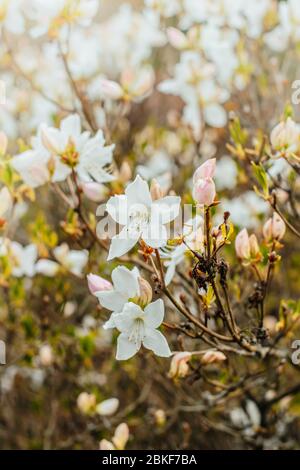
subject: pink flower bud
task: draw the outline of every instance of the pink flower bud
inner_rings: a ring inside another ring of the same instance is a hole
[[[97,202],[98,202],[102,201],[105,195],[106,190],[105,186],[99,183],[95,182],[85,182],[87,183],[82,183],[81,186],[82,190],[86,197],[92,201]]]
[[[111,290],[112,288],[112,284],[108,281],[101,277],[97,275],[91,273],[87,275],[88,286],[90,291],[93,296],[97,293],[95,292]]]
[[[216,167],[216,159],[214,158],[208,160],[199,167],[195,172],[193,176],[193,181],[194,185],[199,179],[209,179],[213,178],[215,173]]]
[[[188,41],[186,37],[183,32],[182,32],[176,28],[172,27],[168,27],[170,28],[167,28],[167,36],[170,43],[173,47],[180,50],[180,49],[184,49],[188,45]]]
[[[99,85],[100,90],[100,94],[105,98],[109,98],[114,100],[118,100],[122,97],[124,93],[122,87],[116,82],[109,80],[105,79],[101,79]]]
[[[272,218],[268,219],[266,223],[264,224],[263,231],[264,238],[268,241],[275,239],[279,240],[282,239],[285,233],[286,228],[285,224],[278,214],[274,213]]]
[[[241,259],[249,259],[250,257],[250,245],[248,233],[246,229],[243,229],[236,237],[235,244],[235,248],[237,256]]]
[[[202,204],[206,206],[210,206],[214,201],[216,194],[216,190],[214,181],[210,178],[206,179],[198,179],[194,184],[193,193],[193,197],[195,201],[199,204]]]
[[[188,363],[192,356],[193,355],[189,352],[179,352],[174,354],[173,359],[172,357],[169,373],[169,377],[174,378],[180,378],[184,377],[188,374],[189,370],[189,366]]]

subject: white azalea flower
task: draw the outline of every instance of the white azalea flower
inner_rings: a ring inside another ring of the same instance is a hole
[[[104,167],[112,162],[112,156],[114,145],[106,146],[102,130],[99,130],[94,137],[90,137],[90,133],[86,131],[81,133],[81,127],[80,118],[77,114],[73,114],[62,120],[59,130],[52,127],[43,126],[42,131],[42,136],[43,144],[54,157],[56,162],[60,162],[70,171],[69,165],[73,165],[81,181],[86,182],[90,182],[94,181],[101,183],[112,181],[114,177],[105,171]]]
[[[167,341],[161,332],[157,330],[164,318],[164,305],[162,299],[158,300],[150,304],[143,310],[137,305],[131,302],[126,304],[121,314],[115,316],[115,323],[117,328],[121,333],[118,338],[117,345],[117,351],[116,360],[122,360],[129,359],[137,353],[142,345],[146,348],[151,350],[157,355],[163,357],[169,357],[171,354]]]
[[[140,293],[140,288],[138,279],[139,277],[139,271],[136,267],[131,271],[124,266],[119,266],[113,270],[111,275],[113,284],[113,288],[109,290],[105,290],[99,291],[94,294],[99,300],[100,304],[105,308],[113,312],[110,318],[104,325],[104,329],[107,329],[116,327],[114,320],[116,314],[121,313],[125,304],[131,299],[136,298]]]
[[[88,26],[98,10],[98,0],[78,0],[74,1],[64,0],[53,0],[49,1],[41,0],[31,0],[31,3],[26,11],[27,16],[35,23],[34,27],[30,30],[32,37],[38,37],[48,32],[51,33],[56,32],[61,26],[75,23],[82,26]]]
[[[107,203],[106,208],[110,216],[118,223],[124,226],[120,233],[112,238],[108,259],[109,260],[123,255],[131,249],[141,237],[147,245],[153,248],[160,248],[166,244],[168,237],[166,225],[178,216],[180,205],[180,197],[172,196],[167,196],[153,201],[150,192],[147,182],[143,180],[140,176],[137,176],[134,182],[130,183],[125,190],[125,194],[111,197]]]
[[[55,257],[59,263],[69,271],[74,274],[81,277],[82,276],[82,272],[84,268],[87,263],[89,254],[87,250],[71,250],[65,242],[63,244],[54,248],[53,252]]]
[[[13,276],[18,277],[26,276],[33,277],[35,273],[35,265],[37,258],[37,248],[35,244],[30,244],[24,247],[19,243],[15,241],[12,241],[9,246],[11,253],[13,261],[13,267],[12,272]]]

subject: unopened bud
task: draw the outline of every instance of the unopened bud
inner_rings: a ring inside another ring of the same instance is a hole
[[[206,179],[198,179],[194,185],[193,190],[193,197],[196,202],[201,205],[210,206],[214,201],[216,194],[216,190],[214,181],[210,178]]]
[[[279,151],[296,151],[299,145],[300,141],[299,142],[300,133],[297,125],[290,117],[285,121],[280,122],[272,131],[270,138],[273,148]]]
[[[114,445],[117,450],[124,450],[125,447],[129,438],[129,429],[126,423],[121,423],[116,429],[112,441]]]
[[[112,289],[112,285],[111,283],[100,276],[91,273],[87,275],[88,286],[91,293],[91,294],[95,295],[98,292],[110,290]]]
[[[5,155],[7,148],[8,143],[8,139],[6,135],[2,130],[0,133],[0,153],[1,155]]]
[[[126,161],[124,161],[121,165],[119,173],[119,177],[121,181],[125,183],[131,180],[132,176],[132,171],[130,166],[128,162]]]
[[[193,183],[195,184],[198,180],[203,179],[210,179],[214,177],[216,169],[216,159],[214,158],[208,160],[199,167],[198,168],[194,173],[193,178]]]
[[[278,240],[282,239],[285,233],[286,228],[285,224],[281,218],[277,213],[274,213],[272,217],[273,218],[268,219],[263,228],[263,234],[266,241],[268,242],[272,240]]]
[[[222,352],[218,351],[207,351],[203,356],[201,360],[201,363],[205,365],[214,363],[219,362],[225,361],[227,359],[225,355]]]
[[[105,79],[100,79],[99,84],[100,95],[104,98],[109,98],[115,100],[117,100],[121,98],[124,94],[124,92],[122,88],[117,82]]]
[[[251,234],[249,238],[250,254],[251,258],[255,258],[259,256],[260,255],[260,251],[257,239],[255,234]]]
[[[181,50],[187,47],[188,43],[188,41],[184,33],[178,29],[173,27],[169,27],[168,29],[167,27],[167,36],[170,43],[174,48]]]
[[[154,415],[156,422],[157,425],[161,427],[165,425],[166,421],[166,414],[164,410],[160,409],[156,410],[155,409]]]
[[[87,183],[82,183],[81,186],[82,190],[86,197],[92,201],[97,202],[101,202],[104,198],[106,193],[106,189],[104,185],[96,182],[85,182]]]
[[[249,259],[250,257],[250,244],[247,229],[243,229],[236,237],[235,244],[235,248],[238,258],[243,259]]]
[[[96,412],[101,416],[110,416],[114,414],[117,410],[119,406],[119,400],[116,398],[112,398],[105,400],[100,403],[96,406]]]

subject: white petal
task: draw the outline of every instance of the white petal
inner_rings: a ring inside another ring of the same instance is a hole
[[[127,186],[125,193],[128,199],[128,206],[129,208],[133,205],[140,204],[150,208],[152,201],[149,188],[148,183],[142,179],[138,174],[134,181]]]
[[[164,357],[169,357],[171,354],[171,352],[166,339],[162,333],[160,331],[151,329],[148,328],[145,332],[145,336],[143,340],[143,345],[148,349],[152,350],[157,356]]]
[[[163,299],[159,299],[154,302],[150,303],[144,310],[144,320],[145,326],[153,329],[158,328],[161,324],[163,320],[164,316],[164,304],[162,300]]]
[[[179,214],[181,198],[177,196],[167,196],[163,198],[155,201],[154,201],[151,207],[151,219],[156,221],[157,223],[164,224],[168,223],[175,219]]]
[[[127,223],[128,218],[127,209],[127,197],[124,195],[119,195],[115,196],[112,196],[108,201],[106,205],[106,209],[109,214],[112,218],[114,220],[118,223],[122,225],[126,225]]]
[[[119,266],[113,270],[112,275],[112,280],[116,291],[121,292],[127,299],[135,297],[139,292],[139,285],[138,280],[136,274],[124,266]]]
[[[165,276],[165,284],[168,286],[172,280],[175,274],[176,267],[176,263],[175,262],[171,262],[168,267]]]
[[[117,343],[117,350],[116,359],[119,360],[126,360],[130,358],[135,355],[138,351],[139,349],[134,342],[129,341],[128,336],[122,333],[118,336]]]
[[[168,238],[167,230],[165,226],[163,225],[159,225],[155,223],[152,223],[152,224],[148,226],[146,230],[144,230],[142,234],[142,238],[146,244],[153,248],[159,248],[165,246],[167,242]]]
[[[121,312],[123,308],[124,305],[128,299],[126,299],[123,295],[113,290],[110,291],[100,291],[95,293],[95,295],[99,300],[100,304],[105,308],[111,311],[117,312]]]
[[[124,227],[122,231],[117,235],[112,238],[108,256],[107,261],[111,260],[117,257],[123,256],[126,253],[131,250],[140,238],[140,234],[138,232],[134,237],[132,233],[130,237],[126,228],[128,227]]]
[[[50,277],[55,276],[59,268],[59,264],[52,260],[44,259],[40,259],[36,264],[36,272]]]

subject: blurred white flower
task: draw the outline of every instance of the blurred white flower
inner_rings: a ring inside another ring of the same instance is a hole
[[[112,163],[112,156],[114,145],[106,146],[102,130],[99,130],[94,137],[90,137],[90,133],[86,131],[82,133],[81,128],[80,117],[76,114],[69,116],[61,121],[61,124],[59,129],[43,125],[41,129],[41,137],[44,145],[54,158],[56,162],[63,164],[71,173],[71,167],[74,167],[80,180],[84,182],[94,182],[103,183],[112,181],[115,178],[103,168]]]
[[[101,416],[110,416],[114,414],[117,410],[119,406],[119,400],[116,398],[110,398],[99,403],[96,407],[96,413],[100,415]]]

